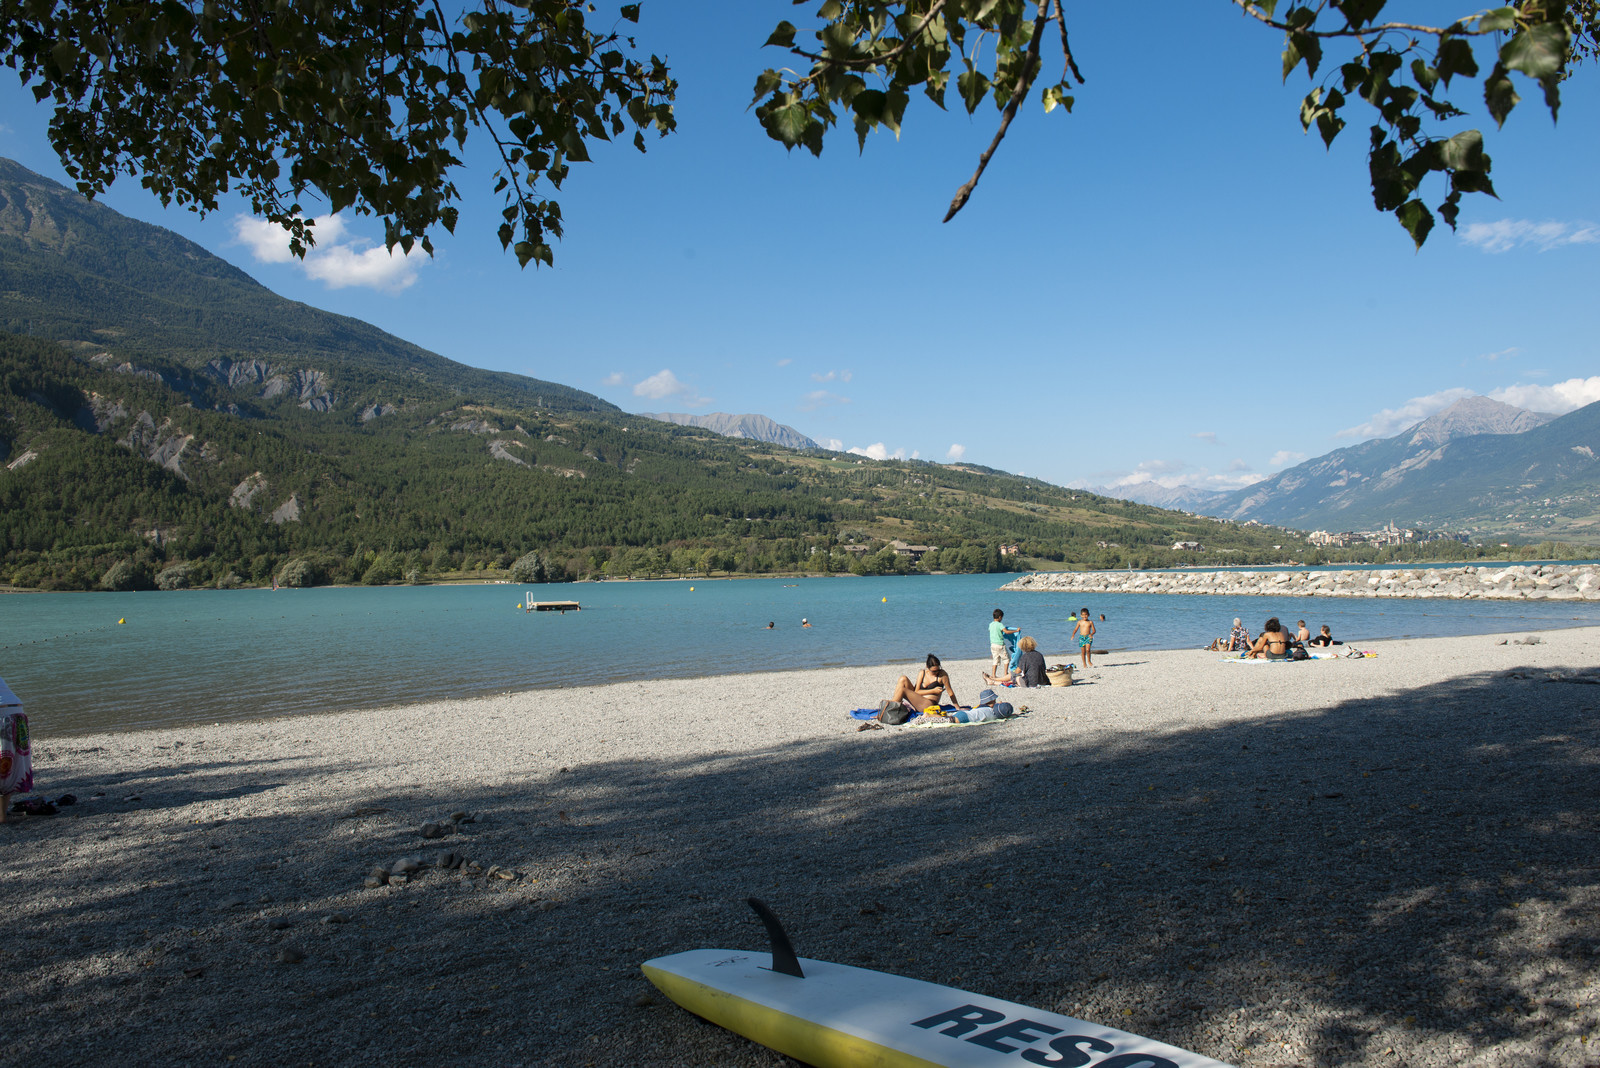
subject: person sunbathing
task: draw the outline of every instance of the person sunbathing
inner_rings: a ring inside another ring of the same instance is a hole
[[[920,671],[915,682],[903,675],[898,680],[889,700],[906,702],[919,713],[940,705],[941,695],[948,693],[951,704],[959,705],[948,675],[944,670],[938,657],[930,653],[926,659],[925,667]]]
[[[1263,632],[1247,655],[1248,658],[1267,659],[1286,659],[1289,648],[1289,634],[1282,629],[1279,621],[1275,616],[1266,621]]]

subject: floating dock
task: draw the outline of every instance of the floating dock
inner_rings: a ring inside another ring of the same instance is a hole
[[[535,601],[530,598],[525,600],[524,608],[526,612],[533,612],[556,611],[564,613],[568,611],[581,611],[580,602],[574,600],[558,601]]]

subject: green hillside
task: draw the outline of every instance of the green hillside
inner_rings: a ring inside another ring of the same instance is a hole
[[[279,298],[224,262],[167,231],[123,218],[7,161],[0,161],[0,326],[0,533],[0,581],[38,588],[172,587],[294,582],[389,582],[496,573],[537,552],[537,572],[556,578],[683,573],[981,571],[1048,566],[1153,566],[1191,562],[1267,563],[1305,552],[1299,539],[1278,530],[1189,517],[985,469],[797,451],[633,416],[571,387],[459,365],[362,323]],[[894,541],[933,548],[919,562],[887,545]],[[1204,543],[1202,552],[1174,552],[1177,541]]]
[[[238,269],[175,233],[127,218],[9,160],[0,158],[0,330],[64,341],[87,353],[113,347],[123,358],[159,360],[195,371],[215,360],[230,364],[259,360],[290,371],[312,366],[329,370],[351,402],[394,400],[394,393],[460,396],[563,410],[616,411],[607,401],[564,385],[470,367],[415,346],[366,323],[281,298]]]

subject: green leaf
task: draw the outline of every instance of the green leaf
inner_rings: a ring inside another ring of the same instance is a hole
[[[1498,64],[1484,84],[1485,101],[1491,114],[1495,119],[1498,125],[1503,126],[1505,120],[1521,98],[1516,92],[1512,83],[1502,67]]]
[[[637,23],[640,15],[640,4],[623,4],[620,9],[620,17],[627,21]]]
[[[1333,0],[1333,4],[1345,17],[1348,25],[1353,28],[1358,28],[1373,21],[1385,6],[1387,0]]]
[[[1459,213],[1460,191],[1453,190],[1444,202],[1436,209],[1438,213],[1452,230],[1456,230],[1456,220]]]
[[[1469,77],[1476,77],[1479,70],[1473,51],[1468,41],[1460,38],[1448,38],[1441,42],[1436,59],[1436,66],[1440,77],[1448,87],[1453,76],[1459,74]]]
[[[1501,32],[1516,29],[1516,10],[1511,7],[1502,7],[1489,10],[1483,13],[1479,19],[1477,29],[1484,31],[1492,31]]]
[[[1569,37],[1566,27],[1561,22],[1547,22],[1523,30],[1511,38],[1500,50],[1500,64],[1510,70],[1516,70],[1541,81],[1549,79],[1560,73],[1566,61]]]
[[[1412,61],[1411,68],[1413,77],[1419,86],[1426,92],[1431,93],[1439,79],[1439,73],[1435,68],[1431,67],[1419,58]]]
[[[957,78],[958,88],[969,114],[974,112],[987,93],[990,85],[986,76],[972,68],[968,69]]]
[[[1484,171],[1488,169],[1488,158],[1483,151],[1483,138],[1480,131],[1473,129],[1458,134],[1438,144],[1439,160],[1445,168],[1461,171]]]
[[[802,143],[807,126],[811,119],[803,104],[794,103],[772,109],[761,117],[762,124],[770,136],[784,144],[786,148],[791,149]]]
[[[788,48],[792,47],[797,29],[793,24],[787,21],[781,21],[766,41],[763,46],[774,46]]]
[[[752,100],[752,104],[759,102],[771,94],[781,84],[782,76],[779,72],[769,69],[764,71],[759,75],[755,84]],[[637,115],[634,115],[635,121],[639,121]]]
[[[1497,195],[1488,176],[1480,171],[1462,171],[1452,174],[1452,188],[1461,192],[1472,192],[1485,193],[1497,199]]]
[[[855,126],[858,136],[858,143],[863,149],[866,137],[871,128],[883,122],[887,104],[887,96],[883,91],[866,89],[857,93],[850,104],[855,115]]]
[[[1417,249],[1421,248],[1434,225],[1433,214],[1418,200],[1412,199],[1403,204],[1395,213],[1401,224],[1411,236]]]
[[[1322,54],[1320,41],[1316,37],[1300,32],[1290,32],[1287,36],[1286,48],[1282,55],[1283,63],[1283,77],[1285,81],[1289,75],[1304,58],[1307,66],[1308,76],[1313,77],[1320,63]]]

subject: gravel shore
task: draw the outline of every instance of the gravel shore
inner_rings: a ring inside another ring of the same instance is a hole
[[[237,724],[35,741],[38,792],[80,798],[55,817],[16,817],[0,827],[0,1065],[279,1064],[778,1065],[795,1063],[694,1018],[659,996],[637,970],[644,959],[693,947],[764,948],[763,933],[741,899],[764,897],[785,921],[799,953],[944,983],[1117,1026],[1239,1065],[1592,1066],[1600,1063],[1600,628],[1545,632],[1538,644],[1500,644],[1507,636],[1377,642],[1373,659],[1240,666],[1198,650],[1107,654],[1071,688],[1009,692],[1031,711],[1012,723],[861,731],[844,713],[887,696],[897,669],[864,668],[623,684]],[[962,700],[973,700],[984,661],[947,662]]]

